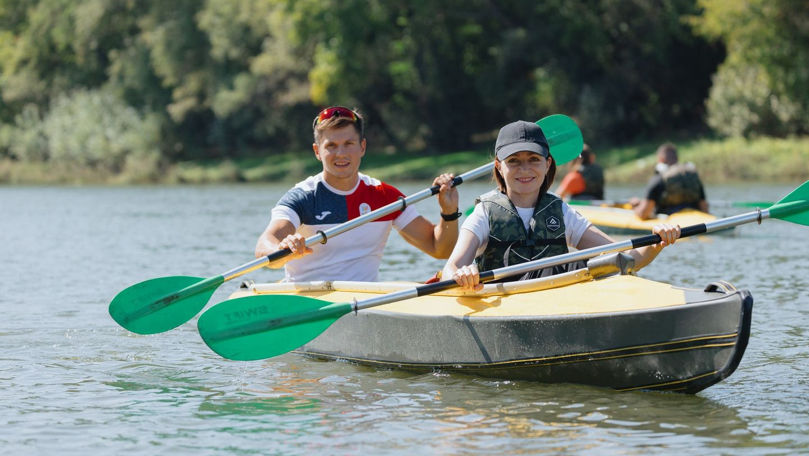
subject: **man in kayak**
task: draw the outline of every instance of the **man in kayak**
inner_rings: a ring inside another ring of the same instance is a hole
[[[283,196],[272,210],[270,222],[258,240],[255,250],[256,258],[266,256],[278,250],[288,248],[293,253],[269,266],[275,268],[285,267],[285,281],[338,280],[376,281],[384,247],[392,227],[396,228],[406,241],[435,258],[448,258],[458,235],[458,192],[451,184],[453,174],[442,174],[433,180],[433,185],[440,185],[438,200],[442,221],[435,225],[420,215],[413,206],[357,227],[342,235],[328,239],[327,243],[306,248],[304,239],[396,201],[405,196],[394,187],[359,172],[359,167],[366,150],[366,139],[364,135],[364,120],[358,111],[336,105],[320,111],[313,121],[314,142],[312,146],[315,156],[322,164],[323,171],[298,183]]]
[[[453,278],[463,289],[480,289],[479,271],[494,269],[567,253],[568,246],[584,249],[614,242],[611,238],[594,226],[559,198],[548,191],[556,172],[556,164],[549,152],[549,145],[540,127],[534,122],[516,121],[501,128],[496,142],[494,176],[499,188],[480,196],[473,212],[464,222],[457,243],[442,272],[443,279]],[[662,241],[657,244],[628,251],[635,260],[636,268],[640,269],[654,259],[662,248],[675,242],[680,237],[680,227],[662,224],[654,227],[652,231],[660,236]],[[529,273],[523,279],[564,272],[564,268],[557,268]]]
[[[595,155],[590,149],[588,145],[584,144],[583,149],[579,157],[572,162],[570,171],[565,176],[556,191],[556,194],[565,201],[570,199],[579,200],[604,200],[604,176],[603,169],[595,163]]]
[[[643,220],[655,217],[655,213],[666,214],[671,214],[687,208],[695,209],[708,213],[708,208],[703,185],[692,163],[679,164],[676,146],[670,143],[664,143],[657,150],[657,162],[654,175],[647,185],[644,199],[633,198],[630,202],[636,215]]]

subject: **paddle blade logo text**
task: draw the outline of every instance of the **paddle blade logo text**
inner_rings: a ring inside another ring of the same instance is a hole
[[[226,313],[224,314],[227,323],[233,323],[260,316],[270,314],[266,305],[261,305]]]

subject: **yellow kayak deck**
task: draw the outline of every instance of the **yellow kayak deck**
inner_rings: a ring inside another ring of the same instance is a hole
[[[376,307],[374,310],[428,316],[520,317],[542,315],[551,316],[634,311],[680,305],[687,303],[685,289],[675,287],[669,284],[647,280],[631,275],[623,275],[604,280],[595,281],[583,270],[551,278],[535,279],[531,281],[486,285],[481,293],[467,293],[452,291],[409,299]],[[351,302],[355,299],[359,301],[383,294],[416,287],[421,284],[409,282],[334,282],[311,282],[304,284],[258,284],[250,291],[245,290],[235,293],[231,298],[254,294],[296,294],[334,302]]]

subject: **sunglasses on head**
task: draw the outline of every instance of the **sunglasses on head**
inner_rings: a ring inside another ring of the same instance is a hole
[[[315,118],[313,122],[313,129],[321,122],[336,117],[341,117],[349,119],[353,122],[357,122],[358,118],[357,114],[352,110],[348,108],[340,106],[334,106],[323,109]]]

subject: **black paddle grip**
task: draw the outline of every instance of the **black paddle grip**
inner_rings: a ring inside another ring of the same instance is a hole
[[[432,294],[449,289],[453,288],[458,286],[454,280],[446,280],[437,282],[416,287],[417,292],[417,296],[423,296]]]
[[[660,236],[656,234],[652,234],[644,236],[638,238],[632,239],[632,247],[635,248],[652,245],[659,243],[661,240]],[[682,228],[680,238],[688,237],[693,235],[706,233],[707,229],[705,224],[697,224]]]
[[[452,288],[458,287],[458,283],[451,279],[420,286],[416,288],[417,292],[417,296],[423,296],[432,294]],[[481,275],[479,279],[481,283],[489,281],[494,278],[494,271],[485,271],[479,274]]]
[[[681,237],[687,237],[699,234],[703,234],[707,232],[707,228],[705,224],[699,224],[695,225],[692,225],[681,229]]]
[[[281,250],[276,251],[271,254],[267,255],[267,260],[271,263],[275,261],[283,258],[291,254],[292,253],[290,249],[286,248]]]
[[[460,176],[455,176],[451,182],[451,187],[455,187],[463,183],[463,178]],[[432,195],[435,195],[439,193],[440,186],[439,185],[435,185],[430,188],[430,190]]]

